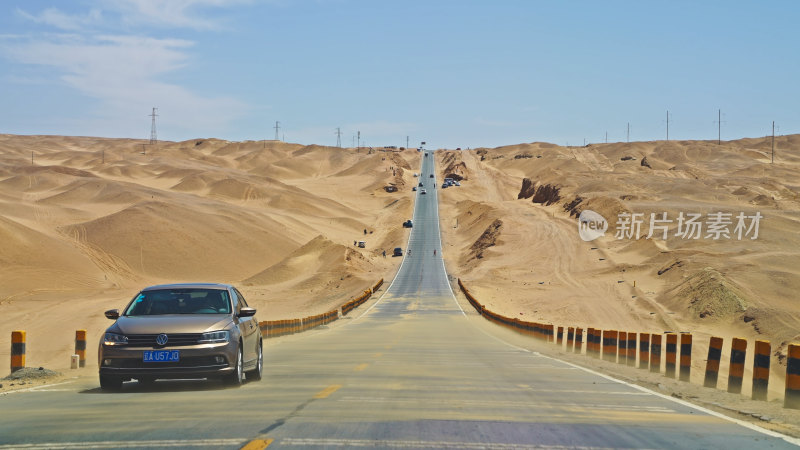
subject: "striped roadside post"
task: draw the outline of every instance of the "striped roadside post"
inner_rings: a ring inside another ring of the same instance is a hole
[[[741,393],[742,387],[742,382],[744,371],[744,366],[746,354],[747,342],[745,339],[737,338],[733,338],[731,351],[727,393]]]
[[[671,333],[666,333],[666,349],[665,372],[665,376],[672,378],[676,378],[676,362],[677,346],[678,338],[677,334]]]
[[[767,400],[767,395],[769,379],[770,365],[770,358],[771,346],[769,341],[757,340],[755,343],[755,349],[753,373],[752,400]]]
[[[75,343],[75,354],[77,354],[79,358],[79,367],[85,367],[86,357],[86,330],[76,330]]]
[[[625,365],[627,362],[627,343],[628,341],[627,336],[627,332],[620,331],[618,334],[618,363]]]
[[[574,347],[574,339],[575,331],[574,327],[568,327],[567,329],[567,333],[566,350],[568,351],[572,351]]]
[[[587,341],[586,345],[587,349],[587,356],[596,356],[595,354],[594,341],[595,329],[591,327],[587,327]]]
[[[582,353],[582,343],[583,337],[581,328],[576,328],[575,333],[575,341],[574,352],[579,354]]]
[[[615,330],[604,330],[602,336],[602,341],[603,347],[602,352],[602,356],[604,360],[612,362],[616,362],[617,340],[618,332]]]
[[[692,348],[692,335],[689,333],[685,333],[680,335],[680,365],[679,380],[688,382],[690,379]]]
[[[627,351],[627,365],[634,367],[636,366],[636,333],[628,332]]]
[[[10,360],[11,372],[12,373],[25,367],[26,343],[26,332],[22,330],[16,330],[11,333],[11,356]]]
[[[659,373],[661,364],[661,350],[662,336],[659,334],[652,334],[651,337],[652,342],[650,348],[650,372]]]
[[[563,346],[563,333],[564,329],[563,326],[558,326],[557,329],[557,339],[556,344],[559,346]]]
[[[639,333],[639,369],[648,369],[649,364],[650,342],[650,333]]]
[[[710,338],[704,383],[704,387],[716,388],[718,379],[723,342],[723,338],[719,337],[712,337]]]
[[[785,408],[800,409],[800,345],[794,344],[789,344],[787,352],[787,364],[786,381],[784,405]]]

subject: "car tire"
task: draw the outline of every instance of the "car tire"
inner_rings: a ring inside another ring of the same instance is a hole
[[[259,340],[257,350],[257,361],[256,366],[253,370],[249,371],[246,375],[248,381],[258,381],[262,379],[263,371],[263,349],[262,342],[263,341]]]
[[[99,378],[100,382],[100,386],[102,390],[111,391],[117,391],[121,390],[122,386],[122,378],[114,376],[106,375],[100,375]]]
[[[229,374],[224,378],[224,382],[229,385],[234,386],[241,386],[243,379],[243,357],[241,345],[240,344],[237,353],[237,360],[235,363],[233,372]]]

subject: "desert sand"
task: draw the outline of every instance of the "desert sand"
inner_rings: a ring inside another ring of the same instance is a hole
[[[800,235],[799,135],[776,137],[775,162],[771,163],[771,137],[727,142],[705,141],[671,141],[595,144],[584,147],[563,147],[546,143],[531,143],[498,148],[442,152],[439,156],[441,176],[465,177],[460,186],[439,191],[447,272],[462,279],[474,296],[490,309],[508,316],[565,326],[591,327],[632,332],[692,332],[694,339],[692,383],[701,385],[710,335],[725,338],[719,388],[727,388],[727,360],[732,336],[749,340],[743,393],[750,393],[754,339],[769,340],[773,346],[770,399],[783,399],[787,343],[800,343]],[[732,213],[728,239],[708,237],[706,226],[697,240],[676,236],[679,214],[701,214],[703,223],[715,212]],[[593,210],[608,220],[609,230],[599,239],[588,242],[579,237],[577,219],[582,210]],[[640,239],[616,234],[620,213],[644,213]],[[740,211],[746,216],[760,215],[758,237],[753,230],[740,239],[734,231]],[[650,214],[671,219],[666,240],[659,229],[648,239]]]
[[[124,307],[139,289],[153,284],[196,281],[232,283],[239,286],[261,321],[302,317],[334,309],[398,269],[400,258],[382,257],[382,251],[405,245],[409,231],[400,226],[412,213],[412,196],[406,195],[420,161],[417,151],[391,152],[298,145],[273,141],[239,142],[205,139],[149,145],[147,141],[74,137],[0,135],[0,361],[9,361],[11,330],[27,330],[27,366],[67,369],[77,328],[88,330],[87,367],[96,366],[96,346],[102,332],[111,322],[102,315],[105,310]],[[390,194],[383,187],[394,183],[401,190]],[[366,249],[353,246],[356,240],[366,240]]]

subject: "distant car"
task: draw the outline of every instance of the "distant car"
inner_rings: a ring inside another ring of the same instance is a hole
[[[443,183],[442,186],[443,189],[448,187],[449,185],[447,183]]]
[[[393,256],[403,256],[403,253],[402,248],[398,247],[396,247],[393,252]]]
[[[105,390],[119,390],[124,380],[137,379],[140,384],[146,385],[160,379],[219,378],[234,386],[240,385],[246,375],[249,380],[261,380],[263,368],[262,336],[254,308],[249,307],[243,295],[234,287],[227,284],[193,283],[160,285],[148,287],[139,292],[120,313],[118,309],[106,310],[105,316],[116,321],[105,332],[100,342],[98,356],[100,387]]]
[[[458,181],[454,181],[454,185],[456,186],[460,186],[460,182]]]
[[[415,187],[412,187],[412,191],[416,191],[417,189],[416,185]]]
[[[418,177],[419,175],[416,173],[413,174],[414,177]]]
[[[428,155],[427,151],[425,154],[424,152],[424,156],[427,157]]]
[[[413,226],[412,220],[410,219],[403,223],[403,227],[410,228],[414,227]]]
[[[424,186],[422,182],[419,182],[418,185],[419,187],[423,187]]]
[[[420,194],[426,194],[426,190],[425,189],[421,189],[420,192]]]
[[[434,178],[434,174],[430,174],[429,177],[430,178]]]

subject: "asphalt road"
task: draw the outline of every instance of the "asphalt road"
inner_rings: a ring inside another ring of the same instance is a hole
[[[100,392],[95,377],[70,380],[61,384],[0,396],[0,448],[265,448],[407,448],[498,449],[537,448],[743,448],[795,448],[789,441],[733,422],[685,404],[537,353],[534,345],[515,346],[504,341],[507,331],[488,323],[454,299],[441,258],[437,210],[437,192],[430,178],[433,155],[424,159],[421,178],[428,193],[417,197],[414,220],[405,258],[397,276],[377,300],[371,300],[333,326],[266,342],[265,379],[234,389],[203,381],[161,381],[148,390],[128,382],[121,393]]]

